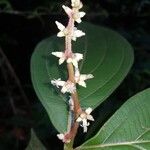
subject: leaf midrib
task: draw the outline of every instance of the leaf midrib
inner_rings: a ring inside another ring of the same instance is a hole
[[[88,146],[78,147],[74,149],[76,150],[87,149],[98,148],[111,147],[119,146],[130,145],[128,146],[135,144],[139,144],[150,143],[150,140],[144,140],[146,141],[143,140],[141,141],[133,141],[123,142],[117,143],[103,144]]]

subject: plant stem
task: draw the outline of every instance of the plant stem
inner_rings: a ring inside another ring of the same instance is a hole
[[[75,92],[71,94],[72,100],[73,98],[74,106],[74,112],[75,118],[77,118],[80,111],[81,111],[80,102],[79,104],[78,94],[76,90]],[[67,66],[69,78],[69,81],[74,82],[72,83],[77,84],[75,83],[74,74],[74,69],[72,63],[68,63]]]
[[[71,143],[64,144],[64,150],[73,150],[73,141],[69,142]]]
[[[71,142],[69,143],[65,143],[64,146],[64,150],[73,150],[73,145],[75,136],[76,136],[79,125],[78,122],[74,122],[71,128],[69,134],[68,132],[68,137],[71,138]]]
[[[78,95],[77,91],[75,91],[75,92],[71,94],[71,97],[73,101],[74,107],[73,114],[74,112],[74,119],[73,123],[70,128],[67,134],[68,138],[70,138],[71,142],[69,143],[64,144],[64,150],[73,150],[73,145],[75,136],[76,136],[79,125],[76,121],[76,119],[77,119],[79,115],[82,110],[79,102]],[[67,28],[69,32],[65,39],[65,52],[68,56],[71,55],[72,55],[72,35],[74,28],[74,19],[71,17],[70,16]],[[75,74],[74,69],[74,67],[72,63],[67,63],[68,76],[68,80],[75,84],[76,87],[75,77],[74,74]]]

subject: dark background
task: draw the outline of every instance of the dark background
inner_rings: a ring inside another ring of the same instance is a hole
[[[57,33],[57,29],[54,21],[57,20],[67,24],[67,18],[61,8],[62,4],[69,5],[70,1],[68,0],[60,1],[62,0],[0,0],[0,77],[0,150],[24,150],[30,138],[30,129],[33,128],[38,136],[49,150],[62,150],[62,144],[56,137],[57,132],[50,123],[47,115],[44,109],[38,100],[32,86],[30,76],[30,58],[35,47],[42,39]],[[78,134],[76,139],[75,146],[81,144],[84,140],[89,138],[97,132],[97,131],[104,123],[129,97],[150,86],[150,8],[150,1],[148,0],[83,0],[84,6],[83,10],[88,13],[83,20],[99,25],[111,28],[121,34],[130,42],[134,49],[135,57],[135,61],[133,66],[127,77],[107,101],[102,104],[94,111],[93,115],[96,120],[91,126],[87,135]]]

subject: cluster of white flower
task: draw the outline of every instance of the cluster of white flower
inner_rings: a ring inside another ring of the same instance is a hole
[[[73,53],[69,48],[69,53],[67,49],[65,49],[65,52],[52,52],[52,56],[53,55],[59,58],[59,65],[66,61],[68,63],[72,63],[74,67],[74,83],[72,82],[68,79],[67,81],[63,81],[59,78],[60,79],[55,79],[51,81],[51,85],[52,84],[58,88],[62,87],[61,88],[61,92],[64,93],[68,92],[69,93],[74,94],[76,91],[76,84],[78,84],[81,86],[86,87],[86,85],[85,80],[90,79],[94,77],[92,74],[80,74],[80,72],[78,66],[78,62],[83,59],[83,54],[77,53]],[[60,30],[57,35],[59,37],[65,37],[67,41],[68,36],[70,40],[76,41],[77,38],[85,35],[85,33],[75,27],[74,26],[74,22],[81,23],[82,20],[81,19],[85,14],[85,12],[79,11],[83,6],[82,2],[79,0],[71,0],[71,3],[72,9],[68,7],[63,5],[62,7],[68,16],[69,18],[69,22],[67,27],[64,26],[64,25],[57,21],[55,22],[59,30]],[[92,108],[88,108],[84,111],[82,111],[82,112],[76,120],[77,123],[78,121],[81,127],[82,125],[84,133],[85,132],[87,132],[87,127],[88,127],[90,123],[87,120],[94,121],[94,118],[89,114],[92,112]],[[59,139],[66,143],[71,141],[68,139],[66,139],[65,134],[61,134],[63,133],[57,135]],[[70,110],[74,111],[74,104],[72,99],[71,96],[69,101],[70,109]],[[72,22],[73,22],[73,27],[72,25],[70,29],[69,23]]]

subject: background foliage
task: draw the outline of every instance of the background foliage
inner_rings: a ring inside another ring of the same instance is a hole
[[[60,145],[54,148],[60,150],[61,143],[55,136],[57,132],[49,122],[49,120],[42,105],[38,102],[31,84],[29,66],[31,55],[36,44],[44,38],[52,35],[56,33],[57,29],[54,23],[56,19],[62,22],[66,23],[66,19],[60,5],[64,4],[64,1],[58,0],[28,0],[24,1],[16,0],[0,0],[0,46],[4,52],[0,54],[0,131],[0,149],[9,150],[24,149],[28,142],[30,135],[30,129],[32,126],[36,130],[36,134],[41,138],[44,143],[49,149],[53,149],[55,144]],[[150,8],[150,0],[104,0],[88,1],[83,0],[84,4],[85,4],[84,9],[88,14],[84,20],[100,25],[112,28],[120,33],[131,43],[134,48],[135,56],[135,62],[128,76],[120,86],[110,98],[96,109],[93,116],[99,116],[91,127],[87,135],[77,135],[76,145],[80,145],[84,140],[89,138],[98,131],[99,127],[103,125],[106,120],[123,104],[126,99],[138,92],[146,88],[150,85],[150,66],[149,62],[150,54],[150,30],[149,26]],[[66,0],[65,4],[69,4],[69,0]],[[5,54],[8,59],[6,59]]]

